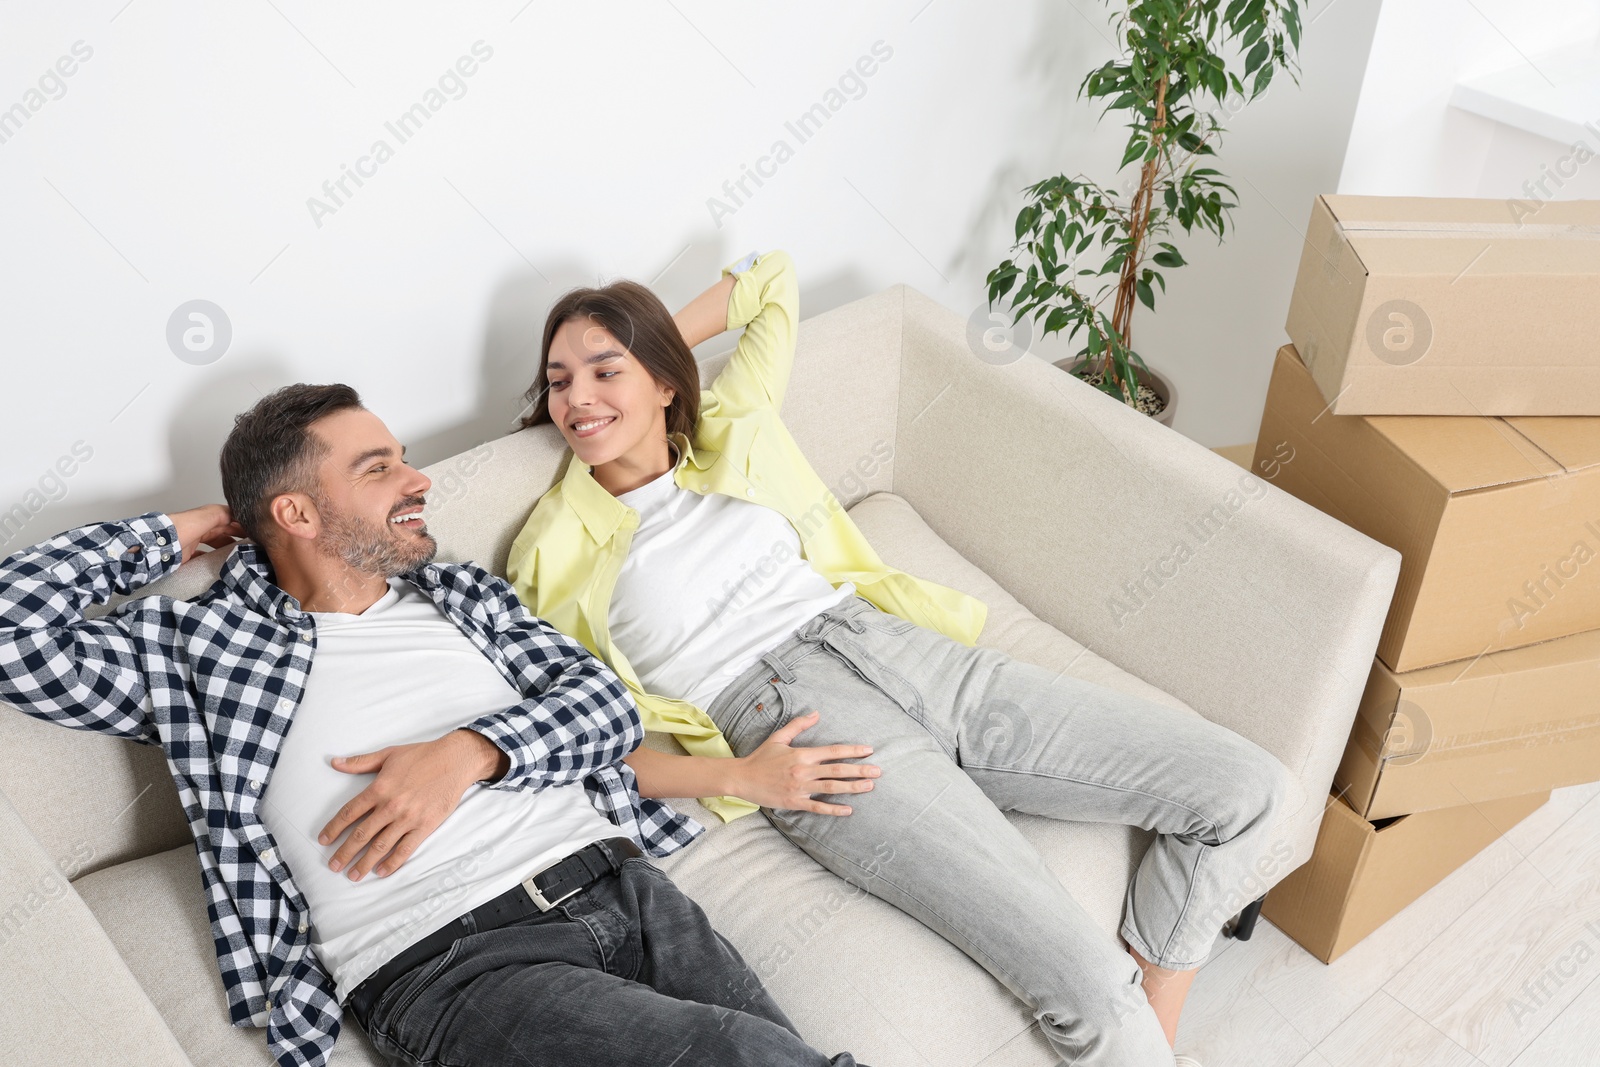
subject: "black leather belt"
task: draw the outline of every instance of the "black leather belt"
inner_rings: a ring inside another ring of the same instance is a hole
[[[587,888],[603,876],[620,870],[623,860],[643,854],[630,838],[618,837],[595,842],[527,878],[518,885],[429,934],[391,959],[357,986],[346,1001],[346,1006],[365,1027],[371,1010],[388,987],[412,968],[449,950],[456,940],[474,930],[482,932],[512,923],[533,914],[546,912]]]

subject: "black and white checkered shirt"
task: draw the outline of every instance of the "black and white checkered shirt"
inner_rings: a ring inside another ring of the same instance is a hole
[[[192,602],[153,595],[132,600],[100,619],[86,619],[86,610],[170,574],[183,558],[167,514],[149,513],[127,521],[92,525],[70,531],[0,562],[0,697],[33,716],[163,747],[197,845],[213,937],[234,1026],[266,1026],[269,1046],[279,1065],[324,1065],[339,1031],[341,1011],[331,978],[310,950],[308,906],[258,813],[258,804],[307,682],[318,640],[313,618],[274,583],[265,553],[249,541],[237,544],[211,589]],[[638,797],[631,768],[619,761],[643,740],[639,716],[622,682],[578,643],[527,612],[508,583],[478,566],[427,564],[403,576],[438,605],[526,699],[514,706],[464,724],[508,753],[510,769],[488,788],[531,791],[581,780],[597,808],[652,855],[671,854],[704,831],[698,823],[657,801]]]

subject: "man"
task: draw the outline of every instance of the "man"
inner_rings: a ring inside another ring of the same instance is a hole
[[[639,798],[626,757],[644,733],[623,684],[579,645],[524,610],[507,583],[477,566],[432,564],[437,547],[421,516],[429,480],[405,462],[402,447],[348,386],[293,385],[273,393],[237,419],[220,457],[226,504],[84,526],[0,562],[0,696],[33,716],[162,746],[195,834],[210,918],[233,1024],[262,1026],[279,1065],[323,1065],[348,1009],[392,1062],[464,1064],[823,1064],[831,1061],[805,1045],[730,944],[647,858],[681,849],[704,828],[657,801]],[[234,545],[217,582],[195,602],[147,596],[91,621],[85,610],[165,576],[202,550]]]

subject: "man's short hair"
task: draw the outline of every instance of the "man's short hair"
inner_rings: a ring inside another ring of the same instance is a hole
[[[271,530],[270,501],[284,492],[317,493],[317,465],[330,452],[329,446],[309,430],[312,424],[322,418],[343,410],[363,408],[357,391],[344,384],[314,385],[299,383],[277,390],[240,415],[221,450],[220,463],[224,495],[233,517],[254,542],[265,545],[264,536]]]

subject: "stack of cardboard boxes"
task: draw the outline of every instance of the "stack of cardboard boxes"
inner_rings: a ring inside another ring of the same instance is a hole
[[[1292,342],[1278,351],[1255,452],[1255,470],[1272,473],[1275,484],[1403,554],[1399,582],[1312,859],[1269,893],[1262,914],[1322,960],[1331,961],[1546,801],[1551,789],[1600,777],[1600,202],[1548,202],[1530,214],[1518,202],[1327,196],[1315,203],[1286,324]]]

